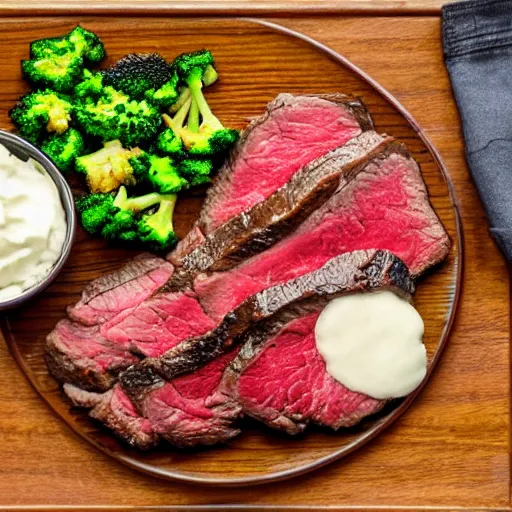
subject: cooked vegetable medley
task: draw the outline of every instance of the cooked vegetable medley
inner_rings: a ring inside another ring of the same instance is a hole
[[[21,62],[23,75],[33,88],[10,111],[11,118],[21,135],[40,147],[66,175],[73,171],[84,178],[90,193],[77,198],[77,207],[84,228],[91,234],[159,252],[171,249],[177,241],[173,226],[173,214],[178,192],[193,186],[209,183],[212,174],[222,163],[238,138],[238,131],[226,128],[212,112],[203,93],[203,88],[212,85],[218,78],[212,54],[207,50],[180,55],[171,63],[157,53],[127,55],[108,69],[93,70],[106,56],[103,43],[96,34],[77,26],[65,36],[34,41],[30,46],[30,59]]]

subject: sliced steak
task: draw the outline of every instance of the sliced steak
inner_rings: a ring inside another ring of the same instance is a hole
[[[261,421],[271,427],[293,434],[301,433],[310,422],[335,429],[356,425],[363,417],[376,413],[385,405],[386,401],[373,399],[363,394],[354,392],[345,387],[327,373],[325,362],[316,348],[314,332],[316,321],[321,311],[319,311],[288,322],[279,322],[280,330],[275,336],[269,335],[268,329],[254,329],[248,334],[239,355],[228,368],[219,387],[219,391],[226,395],[226,407],[242,406],[243,413]]]
[[[341,175],[339,189],[326,203],[319,208],[291,234],[264,252],[251,258],[232,270],[199,276],[194,281],[194,289],[204,309],[210,317],[220,320],[247,298],[267,288],[319,268],[328,260],[342,253],[360,249],[386,249],[395,254],[405,262],[414,278],[427,269],[443,260],[449,251],[450,240],[429,202],[427,191],[418,166],[403,145],[394,142],[358,172]]]
[[[156,388],[160,388],[166,380],[170,380],[181,374],[193,372],[239,343],[245,332],[256,324],[272,323],[275,317],[289,319],[299,317],[312,310],[316,311],[334,297],[348,292],[373,290],[385,287],[392,287],[410,294],[413,290],[413,284],[406,267],[402,261],[388,251],[370,250],[343,254],[330,260],[319,269],[258,293],[244,301],[240,306],[228,313],[219,325],[202,336],[186,339],[158,358],[149,358],[123,372],[120,377],[123,388],[141,409],[144,398]]]
[[[169,259],[178,266],[183,257],[201,242],[201,237],[210,234],[226,222],[268,198],[304,166],[333,149],[342,145],[362,132],[373,127],[370,115],[359,99],[339,94],[316,96],[296,96],[288,94],[281,94],[268,105],[266,113],[251,123],[243,132],[229,160],[219,172],[214,184],[209,190],[196,229],[180,243]]]
[[[74,306],[68,308],[67,312],[70,318],[85,325],[94,325],[104,322],[118,313],[143,301],[166,283],[173,273],[173,266],[161,258],[148,254],[143,254],[136,257],[119,270],[101,277],[91,282],[84,290],[80,301]]]
[[[121,438],[131,445],[141,449],[147,449],[156,445],[160,438],[153,430],[149,420],[140,416],[129,399],[118,384],[104,393],[89,392],[69,384],[64,384],[64,391],[76,407],[91,409],[88,415],[101,422],[111,429]]]
[[[120,371],[139,361],[138,357],[131,353],[126,345],[113,344],[101,336],[99,332],[99,326],[85,326],[65,319],[59,322],[47,338],[45,357],[49,371],[59,381],[72,383],[89,390],[105,390],[110,388],[116,380]]]
[[[289,234],[315,210],[332,196],[338,187],[340,175],[346,175],[359,172],[366,162],[392,143],[392,138],[384,138],[373,131],[367,131],[342,146],[331,151],[303,167],[297,172],[281,187],[264,200],[232,218],[208,235],[201,244],[181,260],[181,268],[177,269],[171,279],[170,287],[178,289],[190,281],[190,277],[201,271],[225,270],[234,266],[242,260],[261,252]]]
[[[162,438],[179,447],[189,447],[213,444],[225,441],[239,434],[240,430],[233,425],[240,415],[241,407],[233,401],[227,401],[225,395],[219,393],[217,389],[225,370],[239,350],[233,350],[214,360],[196,372],[182,376],[162,384],[143,404],[143,416],[138,412],[119,384],[104,393],[94,393],[85,391],[69,384],[64,384],[64,390],[75,406],[90,409],[89,415],[111,429],[119,437],[131,445],[141,449],[153,448]]]

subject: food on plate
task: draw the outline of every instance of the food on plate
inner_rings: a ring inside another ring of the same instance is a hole
[[[89,154],[76,158],[75,167],[76,172],[84,175],[89,189],[92,194],[112,192],[116,190],[122,185],[131,186],[136,184],[136,177],[131,163],[131,159],[142,154],[142,150],[137,147],[129,149],[124,148],[119,140],[114,140],[104,143],[103,148]]]
[[[318,200],[317,209],[300,225],[272,247],[247,259],[229,271],[197,276],[191,283],[191,289],[171,287],[171,291],[156,294],[156,288],[147,293],[147,278],[144,269],[138,274],[136,261],[132,266],[130,288],[125,287],[122,270],[108,281],[119,285],[108,286],[91,284],[80,303],[68,310],[72,319],[95,328],[88,331],[95,349],[92,353],[82,344],[83,336],[72,334],[81,330],[80,324],[68,329],[66,322],[58,326],[50,337],[50,357],[56,360],[54,367],[62,366],[59,360],[64,359],[71,373],[66,380],[80,385],[85,372],[89,389],[105,389],[105,382],[112,382],[117,372],[131,364],[131,357],[122,365],[119,347],[131,347],[138,355],[156,357],[182,334],[184,318],[187,329],[191,327],[209,330],[211,321],[219,322],[249,296],[317,269],[334,257],[354,250],[381,247],[394,253],[406,263],[415,277],[444,259],[449,249],[449,238],[430,205],[420,170],[403,145],[386,138],[376,153],[370,145],[365,163],[340,181],[337,191],[325,202]],[[173,271],[161,260],[161,270],[172,275]],[[381,139],[369,133],[365,137],[379,144]],[[126,308],[127,294],[133,294]],[[190,307],[199,303],[201,307],[197,310]],[[186,331],[192,336],[203,333]],[[89,289],[95,290],[93,301]],[[212,189],[221,186],[217,180]],[[151,293],[156,296],[144,301]],[[203,328],[204,318],[209,319]],[[291,188],[289,196],[295,193]]]
[[[128,198],[126,188],[122,185],[115,196],[111,194],[90,194],[77,199],[77,209],[81,214],[84,227],[87,231],[93,234],[99,234],[108,240],[117,240],[125,242],[140,243],[157,252],[165,252],[175,245],[176,239],[172,220],[177,196],[172,194],[165,195],[154,192],[141,196]],[[153,213],[144,213],[153,208]]]
[[[69,128],[63,133],[53,135],[46,139],[41,145],[41,150],[46,153],[64,174],[72,170],[77,158],[85,152],[85,145],[84,140],[80,132],[73,128]]]
[[[49,272],[58,259],[62,251],[66,232],[66,221],[65,214],[56,185],[41,166],[32,160],[24,161],[11,154],[5,146],[0,145],[0,301],[18,296],[25,290],[39,283]]]
[[[322,308],[330,299],[350,292],[383,289],[395,289],[406,296],[413,292],[413,285],[405,265],[393,255],[385,251],[372,250],[343,254],[331,260],[320,269],[278,286],[268,289],[245,302],[233,316],[232,324],[226,319],[222,328],[213,331],[221,342],[225,337],[224,329],[231,328],[229,335],[232,341],[223,354],[200,367],[197,372],[190,372],[181,377],[164,379],[159,375],[167,370],[163,366],[157,369],[152,365],[145,365],[150,359],[126,371],[120,379],[122,389],[149,422],[153,431],[177,446],[192,446],[198,444],[211,444],[225,440],[239,432],[232,424],[240,412],[240,407],[218,389],[225,369],[237,354],[237,343],[244,340],[244,334],[254,321],[261,317],[260,325],[265,325],[269,332],[284,319],[289,320]],[[133,444],[143,448],[147,439],[147,430],[140,438],[137,432],[127,429],[117,414],[104,415],[110,419],[110,427]],[[90,406],[80,400],[80,393],[73,387],[67,387],[65,391],[71,390],[71,397],[76,405]],[[203,359],[202,351],[195,351],[195,358]],[[110,403],[110,395],[108,390],[104,400]],[[108,404],[98,400],[103,410]],[[184,321],[181,328],[188,327],[189,323]],[[189,333],[183,332],[181,336],[186,337]],[[198,362],[193,360],[192,367]]]
[[[399,398],[410,394],[425,378],[427,366],[427,353],[423,344],[424,324],[422,318],[410,302],[389,291],[383,291],[378,293],[360,294],[337,298],[328,304],[317,319],[314,334],[316,346],[326,363],[326,370],[336,380],[352,390],[379,399]]]
[[[21,98],[9,113],[12,121],[19,130],[21,135],[32,143],[36,144],[53,133],[62,134],[68,129],[74,107],[71,101],[67,96],[48,90],[30,92]]]
[[[69,92],[80,79],[84,68],[99,63],[105,58],[105,51],[102,41],[94,34],[78,26],[69,33],[63,37],[42,39],[30,43],[30,60],[22,60],[21,65],[24,78],[36,89],[49,88],[59,92]]]
[[[30,60],[22,62],[23,74],[35,90],[20,99],[10,112],[11,118],[21,135],[40,147],[56,164],[63,173],[67,174],[74,170],[83,177],[91,194],[117,192],[121,186],[130,187],[129,195],[143,195],[149,193],[174,194],[191,187],[209,183],[214,172],[220,167],[239,135],[237,130],[226,128],[212,112],[203,93],[203,88],[212,85],[218,78],[212,54],[207,49],[180,55],[171,63],[158,54],[129,54],[107,69],[90,70],[105,58],[105,50],[98,36],[78,26],[63,37],[34,41],[31,45]],[[136,238],[135,247],[145,246],[148,250],[156,250],[153,233]],[[135,238],[109,236],[108,240],[125,243],[132,242]],[[167,237],[164,244],[155,244],[162,250],[170,249],[171,238]],[[168,203],[159,215],[171,212]],[[174,235],[172,245],[178,241]]]
[[[179,447],[222,442],[240,433],[239,419],[245,414],[291,434],[301,432],[311,423],[337,428],[352,425],[381,409],[388,400],[409,393],[421,380],[426,361],[416,349],[410,359],[399,340],[373,332],[357,343],[366,330],[353,335],[351,348],[357,351],[372,341],[417,369],[387,388],[370,380],[365,372],[374,359],[367,350],[358,355],[358,365],[337,364],[329,322],[348,293],[365,292],[346,300],[371,313],[374,300],[396,297],[385,302],[393,311],[385,317],[394,329],[401,324],[396,319],[413,294],[413,280],[445,258],[451,241],[430,204],[419,167],[403,144],[375,132],[370,114],[359,99],[341,94],[307,95],[280,94],[242,133],[226,128],[212,112],[202,91],[218,79],[211,52],[204,50],[178,56],[171,64],[158,54],[130,54],[106,70],[92,71],[84,67],[69,96],[71,108],[66,122],[74,123],[87,149],[75,159],[75,167],[86,175],[90,192],[76,201],[87,232],[159,252],[171,250],[177,242],[172,223],[177,192],[207,182],[220,166],[194,228],[165,259],[142,254],[119,271],[92,282],[47,338],[46,360],[51,373],[62,382],[70,399],[135,447],[146,448],[165,440]],[[35,132],[40,143],[49,138],[47,124],[40,122]],[[355,333],[356,314],[339,329]],[[415,348],[422,347],[418,328]],[[100,139],[105,147],[92,147]]]

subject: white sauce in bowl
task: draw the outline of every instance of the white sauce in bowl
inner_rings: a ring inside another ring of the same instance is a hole
[[[314,328],[317,348],[325,360],[328,373],[335,379],[351,390],[378,399],[398,398],[410,394],[422,381],[426,374],[427,364],[426,350],[423,343],[424,325],[422,318],[411,304],[390,291],[352,294],[332,300],[321,313]]]
[[[25,162],[10,154],[7,148],[0,144],[0,301],[15,297],[44,279],[60,256],[63,246],[66,233],[66,217],[56,185],[43,168],[32,160]]]

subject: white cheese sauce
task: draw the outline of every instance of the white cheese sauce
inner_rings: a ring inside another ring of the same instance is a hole
[[[66,232],[66,221],[65,214],[56,185],[41,166],[32,160],[25,162],[10,154],[7,148],[0,144],[0,301],[15,297],[42,280],[51,269],[61,254]]]
[[[325,360],[327,371],[331,376],[350,390],[365,394],[376,399],[385,399],[403,397],[412,392],[422,381],[426,374],[427,364],[426,350],[423,343],[424,325],[422,318],[411,304],[390,291],[351,294],[331,301],[321,313],[315,327],[315,337],[318,350]]]

